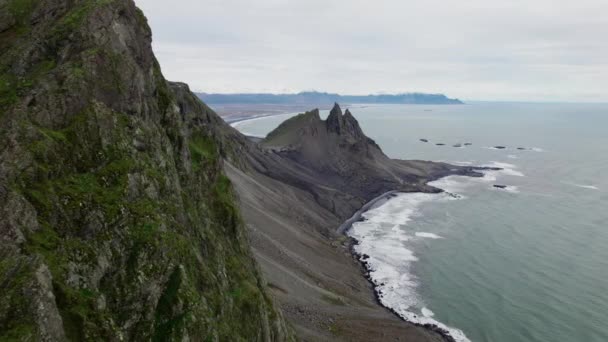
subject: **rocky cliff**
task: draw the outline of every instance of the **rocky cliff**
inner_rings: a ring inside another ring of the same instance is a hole
[[[430,181],[451,174],[481,176],[474,168],[424,161],[410,161],[392,159],[386,156],[375,142],[364,134],[358,122],[349,110],[343,113],[339,105],[335,104],[326,120],[321,120],[318,109],[294,117],[284,122],[266,136],[261,145],[283,159],[282,165],[293,163],[292,170],[298,170],[298,180],[311,179],[304,187],[317,194],[317,198],[341,218],[347,218],[364,203],[389,190],[409,192],[413,191],[436,192],[441,191],[425,184]],[[285,175],[280,175],[284,179],[290,178]],[[333,201],[336,196],[341,200]]]
[[[0,0],[0,339],[61,341],[66,340],[147,340],[264,341],[293,339],[278,310],[274,308],[250,252],[230,182],[223,172],[223,158],[235,161],[239,146],[225,137],[232,133],[212,111],[196,99],[185,85],[166,82],[151,49],[151,33],[145,18],[131,0]]]

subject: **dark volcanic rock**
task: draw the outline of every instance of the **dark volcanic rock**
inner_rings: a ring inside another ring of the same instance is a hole
[[[281,160],[273,161],[259,159],[256,163],[264,166],[264,173],[312,193],[314,198],[321,202],[329,201],[328,206],[332,211],[345,220],[365,203],[378,196],[391,190],[437,192],[441,190],[426,185],[427,181],[452,174],[482,176],[472,168],[430,162],[395,160],[387,157],[376,143],[364,134],[357,121],[348,109],[343,115],[339,105],[335,104],[326,120],[321,120],[317,110],[301,114],[287,120],[267,135],[261,144],[264,148],[274,151]],[[331,200],[335,196],[340,196],[344,192],[353,201]],[[290,172],[284,172],[288,169],[297,170],[297,176]],[[360,203],[353,207],[351,203]]]
[[[441,143],[436,143],[437,146],[444,146],[447,144]]]
[[[462,144],[455,144],[452,146],[458,148],[462,147]]]
[[[523,147],[517,147],[518,150],[527,150],[527,148]]]
[[[495,149],[506,149],[506,146],[494,146]]]
[[[505,189],[508,187],[505,185],[500,185],[497,184],[493,185],[493,187],[501,189]]]
[[[428,143],[430,141],[427,139],[420,139],[421,143],[422,142]]]
[[[473,144],[468,142],[463,144],[465,145],[463,146],[470,146]]]

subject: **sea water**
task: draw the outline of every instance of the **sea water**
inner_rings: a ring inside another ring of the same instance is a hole
[[[436,324],[446,329],[459,341],[517,342],[522,341],[608,341],[608,104],[556,104],[474,103],[465,105],[430,106],[424,105],[348,105],[366,134],[376,141],[391,158],[443,161],[463,165],[501,166],[501,171],[486,172],[484,178],[446,177],[431,184],[460,196],[456,198],[445,194],[401,194],[364,214],[365,221],[354,224],[348,233],[359,241],[357,251],[369,255],[368,264],[382,302],[410,321]],[[286,115],[236,123],[237,129],[252,135],[263,136],[291,115]],[[471,146],[452,147],[466,142]],[[493,185],[507,185],[504,190]]]

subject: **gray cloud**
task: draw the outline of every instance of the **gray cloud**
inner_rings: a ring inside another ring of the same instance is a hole
[[[555,0],[500,1],[494,0],[383,0],[367,1],[345,0],[209,0],[205,1],[185,0],[170,2],[159,0],[135,0],[147,16],[154,33],[154,48],[167,78],[188,82],[193,89],[210,92],[292,92],[311,89],[356,94],[411,91],[438,92],[465,99],[502,100],[608,101],[608,14],[608,2],[604,0],[559,1]]]

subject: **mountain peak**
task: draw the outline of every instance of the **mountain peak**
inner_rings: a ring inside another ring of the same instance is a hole
[[[341,134],[343,123],[343,117],[342,111],[338,103],[335,103],[331,110],[329,115],[326,120],[326,126],[328,131],[336,133]]]
[[[327,131],[347,138],[349,143],[353,143],[362,140],[367,139],[359,125],[358,121],[357,121],[348,108],[342,115],[342,111],[338,103],[335,103],[326,121],[326,125]]]

